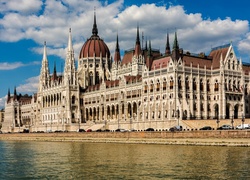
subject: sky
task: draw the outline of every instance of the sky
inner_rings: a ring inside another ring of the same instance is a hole
[[[236,52],[237,57],[246,63],[250,63],[250,33],[249,29],[250,13],[249,14],[250,1],[244,0],[239,0],[233,3],[227,0],[172,0],[168,1],[164,0],[158,1],[143,0],[132,1],[114,0],[108,1],[86,0],[0,0],[0,109],[4,108],[5,100],[9,88],[12,95],[16,86],[17,93],[32,95],[37,92],[38,86],[38,79],[40,73],[44,41],[46,41],[50,72],[53,72],[54,63],[56,64],[57,72],[60,73],[64,67],[68,38],[69,28],[71,28],[76,62],[81,48],[85,41],[91,36],[92,32],[94,9],[96,13],[98,32],[99,36],[104,39],[111,52],[112,56],[114,56],[116,37],[118,32],[121,53],[128,49],[133,48],[135,44],[137,24],[139,25],[140,31],[144,36],[144,43],[146,38],[151,40],[151,44],[153,48],[158,49],[163,53],[165,48],[167,31],[169,33],[170,43],[172,44],[175,30],[177,32],[179,45],[185,51],[196,53],[204,52],[209,55],[211,48],[227,44],[231,42]]]

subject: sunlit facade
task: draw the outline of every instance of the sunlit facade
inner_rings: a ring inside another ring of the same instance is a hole
[[[53,74],[49,72],[46,46],[45,42],[41,71],[40,74],[38,92],[29,98],[29,103],[24,104],[22,98],[17,98],[16,91],[12,97],[9,92],[5,108],[5,117],[2,129],[6,131],[16,131],[21,128],[28,128],[33,131],[50,131],[63,130],[74,131],[80,128],[95,130],[100,128],[114,130],[118,128],[144,130],[150,127],[159,130],[166,130],[172,126],[185,124],[185,120],[193,119],[198,120],[203,119],[210,120],[248,117],[250,109],[249,99],[249,73],[250,67],[241,63],[237,58],[232,44],[212,48],[209,56],[203,53],[197,54],[183,51],[179,46],[176,32],[171,50],[168,35],[167,36],[165,52],[162,53],[158,50],[151,47],[151,41],[146,41],[144,46],[140,43],[139,27],[137,27],[135,47],[125,52],[122,58],[120,54],[119,40],[117,35],[114,57],[111,56],[109,48],[99,36],[95,15],[91,37],[84,43],[78,57],[78,66],[76,67],[70,29],[64,71],[62,75],[58,75],[54,66]]]

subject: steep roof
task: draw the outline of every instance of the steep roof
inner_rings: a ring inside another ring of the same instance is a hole
[[[208,55],[213,57],[212,66],[215,69],[220,67],[220,59],[222,54],[222,58],[225,59],[225,58],[230,46],[230,44],[226,44],[228,45],[225,45],[213,48],[210,53],[210,54]]]

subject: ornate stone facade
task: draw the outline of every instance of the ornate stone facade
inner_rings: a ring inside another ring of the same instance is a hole
[[[114,58],[112,58],[107,45],[98,35],[96,16],[94,16],[92,35],[84,44],[79,54],[78,63],[78,68],[76,68],[71,35],[71,29],[69,33],[68,46],[63,75],[57,75],[56,70],[50,75],[45,43],[38,90],[37,94],[31,97],[28,105],[21,103],[15,94],[12,96],[8,93],[5,110],[5,119],[3,125],[3,131],[17,131],[17,129],[29,127],[33,131],[45,131],[66,130],[73,131],[80,128],[90,128],[94,130],[100,128],[114,130],[118,128],[144,130],[150,127],[159,130],[165,130],[177,124],[186,126],[185,120],[194,119],[204,119],[209,120],[220,119],[243,118],[250,116],[249,95],[249,73],[250,67],[241,63],[237,58],[232,44],[213,48],[208,56],[203,53],[195,54],[183,51],[179,46],[176,32],[172,50],[170,48],[169,37],[167,36],[166,48],[163,54],[158,50],[152,48],[149,40],[143,48],[140,42],[139,27],[137,29],[135,45],[133,49],[126,51],[122,59],[120,53],[118,34]],[[29,120],[24,124],[24,117]]]

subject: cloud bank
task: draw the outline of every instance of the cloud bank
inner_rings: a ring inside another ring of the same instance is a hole
[[[32,40],[38,44],[31,50],[35,53],[42,54],[44,41],[47,41],[48,51],[48,55],[54,55],[65,59],[69,28],[71,28],[76,59],[81,48],[85,41],[91,36],[93,23],[94,8],[96,9],[97,21],[97,25],[99,32],[99,36],[102,37],[110,49],[112,56],[115,48],[116,35],[118,32],[120,48],[122,51],[128,49],[133,48],[135,43],[137,24],[140,28],[140,32],[144,34],[145,38],[150,39],[153,47],[159,49],[163,52],[166,44],[166,33],[170,32],[170,42],[173,42],[174,32],[177,31],[179,44],[182,49],[195,53],[209,52],[211,48],[228,43],[232,41],[234,45],[243,56],[250,57],[250,43],[249,22],[246,20],[233,20],[229,17],[225,19],[218,18],[214,20],[203,18],[201,13],[187,13],[184,6],[177,5],[175,6],[170,3],[165,5],[155,4],[142,4],[139,6],[135,5],[127,6],[123,0],[118,0],[108,4],[108,1],[86,0],[8,0],[2,0],[0,3],[0,41],[7,42],[16,42],[22,40]],[[26,84],[23,84],[17,87],[18,92],[36,92],[39,78],[35,77],[26,80]],[[0,70],[11,70],[28,64],[19,61],[15,63],[0,63]]]

